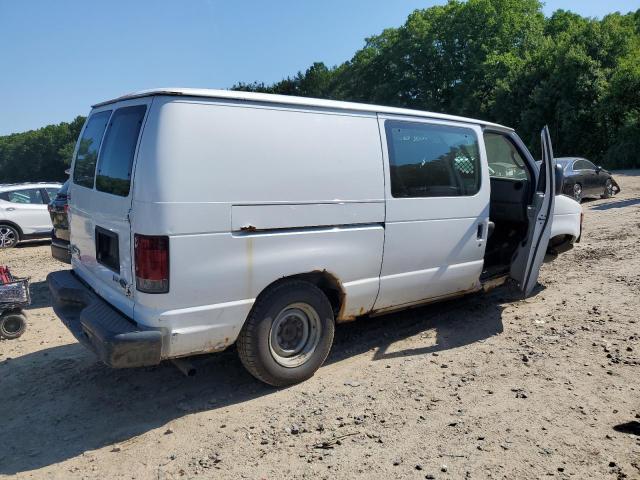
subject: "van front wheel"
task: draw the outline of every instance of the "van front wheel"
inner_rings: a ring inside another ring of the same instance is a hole
[[[259,297],[241,331],[237,343],[240,359],[249,372],[258,379],[273,386],[285,386],[301,382],[311,377],[326,360],[332,345],[335,325],[332,307],[326,295],[316,286],[308,282],[296,280],[281,282]]]

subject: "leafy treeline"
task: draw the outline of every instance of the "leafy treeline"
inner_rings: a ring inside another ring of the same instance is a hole
[[[47,181],[62,180],[66,178],[64,171],[69,166],[75,145],[84,121],[84,117],[79,116],[70,123],[63,122],[57,125],[51,125],[35,130],[0,137],[0,183],[6,183],[28,181]]]
[[[334,68],[316,62],[306,70],[272,85],[239,83],[233,89],[366,102],[426,110],[486,119],[514,127],[536,155],[539,149],[538,132],[545,123],[550,125],[556,155],[581,155],[612,168],[640,167],[640,10],[626,15],[615,13],[598,20],[560,10],[545,19],[539,0],[450,0],[448,4],[413,12],[402,27],[385,29],[381,34],[366,39],[365,46],[348,61]],[[38,130],[0,137],[0,183],[15,181],[62,180],[84,119],[78,116],[73,122],[47,126]]]
[[[356,52],[351,60],[332,68],[316,62],[304,72],[271,85],[260,83],[234,85],[234,89],[357,101],[412,108],[481,118],[514,127],[536,155],[539,151],[539,130],[545,124],[550,125],[555,156],[570,155],[584,156],[613,168],[640,167],[640,10],[626,15],[615,13],[598,20],[559,10],[549,18],[544,18],[539,0],[451,0],[447,5],[414,11],[402,27],[389,29],[367,39],[364,48]]]

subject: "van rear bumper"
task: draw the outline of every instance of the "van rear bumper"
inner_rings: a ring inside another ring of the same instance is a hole
[[[75,276],[71,270],[50,273],[46,278],[52,297],[53,310],[78,341],[94,352],[102,362],[113,368],[129,368],[155,365],[161,362],[163,335],[162,331],[142,328],[130,319],[114,309]]]

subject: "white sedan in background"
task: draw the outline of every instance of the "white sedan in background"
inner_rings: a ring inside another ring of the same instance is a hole
[[[50,236],[52,228],[51,220],[47,208],[50,199],[54,198],[57,192],[63,184],[55,183],[48,183],[0,184],[0,249],[13,247],[23,240],[37,238],[45,238]]]

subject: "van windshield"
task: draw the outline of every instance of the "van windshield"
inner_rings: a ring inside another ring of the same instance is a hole
[[[139,105],[119,109],[114,112],[105,135],[104,144],[101,151],[96,179],[96,189],[100,191],[126,197],[129,193],[131,180],[132,166],[138,138],[147,106]]]

